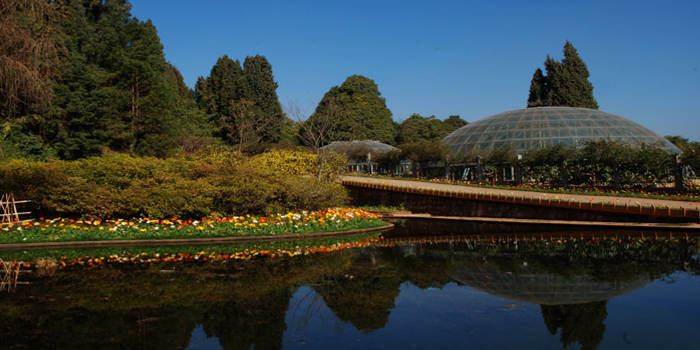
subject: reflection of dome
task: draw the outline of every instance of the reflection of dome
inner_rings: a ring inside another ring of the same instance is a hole
[[[569,107],[538,107],[509,111],[491,116],[466,125],[456,130],[442,140],[456,152],[486,152],[511,146],[516,153],[522,153],[528,149],[534,149],[559,144],[570,146],[577,146],[591,140],[602,140],[615,141],[634,145],[647,144],[655,144],[669,152],[681,153],[676,147],[662,137],[635,122],[616,115],[592,109]]]
[[[625,294],[642,287],[653,281],[652,277],[647,274],[639,274],[635,279],[627,280],[597,281],[592,274],[581,274],[567,275],[548,272],[523,271],[505,272],[494,266],[484,268],[476,270],[471,266],[453,274],[452,279],[460,283],[498,297],[543,305],[552,305],[575,304],[607,300],[617,296]]]

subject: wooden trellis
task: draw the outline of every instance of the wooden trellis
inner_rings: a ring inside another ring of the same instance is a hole
[[[11,193],[7,194],[3,194],[0,198],[0,226],[4,225],[8,225],[12,226],[13,224],[22,222],[31,221],[31,219],[27,220],[20,220],[20,215],[27,215],[32,213],[27,211],[23,212],[19,212],[17,209],[17,204],[28,203],[32,201],[26,200],[15,200],[14,195]]]

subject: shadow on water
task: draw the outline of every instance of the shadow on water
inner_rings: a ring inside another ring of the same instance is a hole
[[[392,327],[393,314],[400,314],[401,308],[397,303],[407,283],[421,290],[466,289],[477,290],[491,296],[521,303],[539,304],[541,325],[565,347],[579,343],[583,349],[596,349],[605,336],[609,300],[639,289],[676,271],[685,271],[694,276],[698,275],[697,238],[648,233],[649,239],[622,232],[605,233],[610,238],[589,238],[591,232],[527,232],[531,238],[514,236],[515,231],[500,236],[486,235],[483,227],[439,226],[407,221],[369,246],[288,258],[258,258],[248,261],[124,264],[87,268],[60,269],[49,275],[32,274],[27,285],[19,286],[14,293],[0,293],[0,320],[1,348],[186,348],[191,345],[193,329],[202,330],[207,337],[215,337],[224,349],[276,349],[291,344],[302,345],[309,340],[299,340],[288,330],[291,314],[296,324],[306,324],[324,309],[334,323],[351,325],[362,338]],[[294,301],[300,293],[312,295],[315,301],[300,311]],[[334,337],[334,334],[316,333],[314,339]],[[415,343],[431,346],[430,339],[416,339]],[[340,347],[353,348],[351,343]]]

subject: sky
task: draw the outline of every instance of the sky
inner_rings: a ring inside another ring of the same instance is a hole
[[[271,62],[282,107],[295,106],[306,115],[311,114],[325,93],[333,86],[340,85],[349,75],[358,74],[374,79],[397,123],[414,113],[443,119],[451,115],[459,115],[469,122],[502,112],[526,107],[531,76],[536,68],[542,68],[547,55],[561,60],[564,41],[570,40],[587,66],[600,109],[631,119],[663,135],[678,135],[700,141],[700,1],[410,1],[323,1],[131,0],[133,15],[141,20],[152,20],[159,32],[166,58],[180,70],[187,84],[192,88],[198,76],[207,76],[217,59],[225,54],[242,62],[246,56],[263,55]]]

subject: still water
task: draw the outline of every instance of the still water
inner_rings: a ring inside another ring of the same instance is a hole
[[[0,292],[0,349],[47,348],[208,349],[572,349],[700,349],[700,276],[699,239],[681,232],[547,232],[528,228],[470,225],[413,221],[400,223],[396,230],[379,236],[356,237],[337,249],[328,249],[334,242],[316,242],[312,254],[290,257],[256,257],[247,261],[198,261],[143,264],[109,264],[97,267],[58,269],[23,277],[28,284],[19,284],[13,292]],[[242,247],[212,246],[195,248],[224,252]]]

